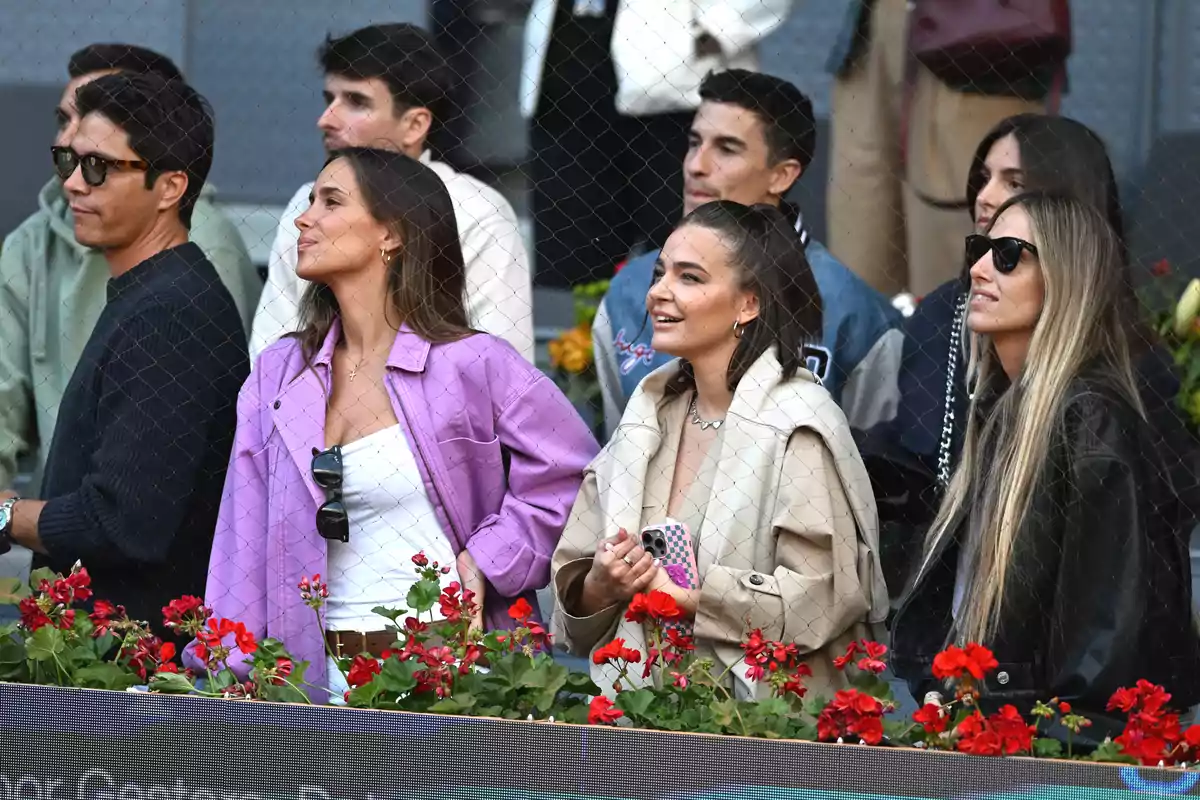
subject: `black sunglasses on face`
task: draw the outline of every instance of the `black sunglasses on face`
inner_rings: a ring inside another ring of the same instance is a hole
[[[982,234],[971,234],[966,237],[966,260],[968,269],[990,252],[993,253],[993,262],[997,270],[1004,274],[1012,273],[1020,262],[1022,250],[1026,250],[1035,257],[1039,254],[1035,245],[1015,237],[1000,237],[994,239]]]
[[[125,169],[147,171],[151,169],[149,162],[113,159],[93,154],[81,156],[71,148],[63,146],[52,146],[51,151],[55,170],[61,180],[65,181],[81,166],[83,179],[89,186],[98,187],[105,182],[109,169]]]
[[[323,452],[313,447],[313,456],[311,468],[314,480],[326,493],[326,502],[318,508],[316,516],[316,525],[318,533],[327,540],[335,540],[348,543],[349,535],[348,516],[342,498],[343,470],[341,448],[336,445]]]

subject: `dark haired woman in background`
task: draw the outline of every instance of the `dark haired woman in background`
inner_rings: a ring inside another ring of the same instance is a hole
[[[311,662],[310,684],[344,689],[339,673],[327,675],[326,644],[338,655],[378,654],[394,640],[372,607],[403,608],[415,576],[411,557],[419,551],[452,569],[445,581],[456,579],[482,599],[485,627],[504,627],[508,603],[548,584],[550,559],[588,463],[598,446],[572,406],[552,382],[501,339],[469,329],[463,300],[464,268],[450,197],[434,171],[405,155],[357,147],[333,154],[314,185],[310,208],[299,217],[298,275],[312,282],[302,304],[302,330],[265,350],[239,397],[239,423],[211,559],[206,600],[219,616],[242,620],[256,634],[278,637],[297,658]],[[331,592],[322,631],[295,589],[300,577],[314,573],[325,575]],[[229,666],[245,669],[236,650]]]
[[[896,417],[865,432],[856,431],[861,450],[876,489],[889,585],[898,590],[956,466],[966,427],[969,380],[965,323],[970,282],[967,265],[959,279],[947,282],[921,300],[904,325],[905,339],[901,361],[895,365]],[[985,230],[1002,204],[1023,191],[1053,191],[1074,197],[1099,210],[1114,231],[1119,257],[1111,264],[1127,283],[1131,280],[1120,202],[1111,163],[1101,138],[1083,124],[1068,118],[1024,113],[1002,121],[979,143],[966,189],[969,209],[978,231]],[[1194,444],[1174,406],[1180,383],[1169,354],[1143,331],[1131,345],[1139,394],[1163,446],[1171,452],[1165,463],[1189,507],[1195,507]],[[1180,536],[1189,537],[1192,524],[1184,523]],[[1123,302],[1136,302],[1130,292]]]
[[[822,334],[820,298],[800,240],[778,209],[721,201],[701,205],[680,223],[661,252],[646,303],[653,325],[653,347],[678,358],[644,378],[631,398],[611,442],[590,467],[553,562],[557,641],[582,656],[618,635],[645,652],[645,630],[621,616],[634,593],[656,588],[673,594],[694,628],[698,650],[729,668],[738,696],[750,696],[758,687],[748,679],[739,644],[751,628],[761,628],[766,637],[796,643],[815,674],[807,682],[817,694],[839,684],[831,659],[886,614],[887,597],[876,555],[876,513],[870,484],[843,413],[801,362],[801,346]],[[666,523],[686,527],[697,568],[694,588],[683,588],[641,541],[644,527]],[[610,666],[592,666],[598,685],[610,691],[616,676]]]

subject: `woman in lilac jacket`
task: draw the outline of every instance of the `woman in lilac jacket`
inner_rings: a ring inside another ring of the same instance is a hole
[[[416,160],[391,152],[355,148],[333,154],[315,184],[310,208],[300,218],[298,275],[312,282],[302,302],[301,330],[264,350],[238,399],[238,426],[211,557],[206,600],[217,616],[243,621],[254,634],[279,638],[296,658],[310,662],[308,682],[340,694],[340,674],[327,674],[326,644],[343,655],[378,652],[392,642],[373,606],[402,607],[415,575],[411,558],[419,550],[451,568],[451,575],[483,598],[483,626],[504,627],[510,601],[547,585],[552,555],[597,442],[574,409],[553,383],[501,339],[469,329],[464,304],[464,267],[450,198],[438,176]],[[326,575],[331,593],[323,631],[296,589],[302,575]],[[236,672],[248,669],[237,651],[227,662]],[[200,668],[189,647],[185,662]]]

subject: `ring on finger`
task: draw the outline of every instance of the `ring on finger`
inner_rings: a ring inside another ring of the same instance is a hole
[[[630,558],[628,554],[621,556],[621,560],[629,566],[633,566],[634,562]]]

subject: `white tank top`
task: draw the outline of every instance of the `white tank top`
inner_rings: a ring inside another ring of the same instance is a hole
[[[343,446],[343,499],[349,519],[349,542],[328,541],[328,583],[330,594],[325,616],[327,630],[368,632],[384,630],[387,620],[371,612],[377,606],[407,610],[406,595],[418,578],[411,558],[422,550],[430,560],[451,568],[449,574],[441,576],[443,587],[458,579],[453,548],[443,532],[426,492],[417,462],[400,425],[395,425]]]

